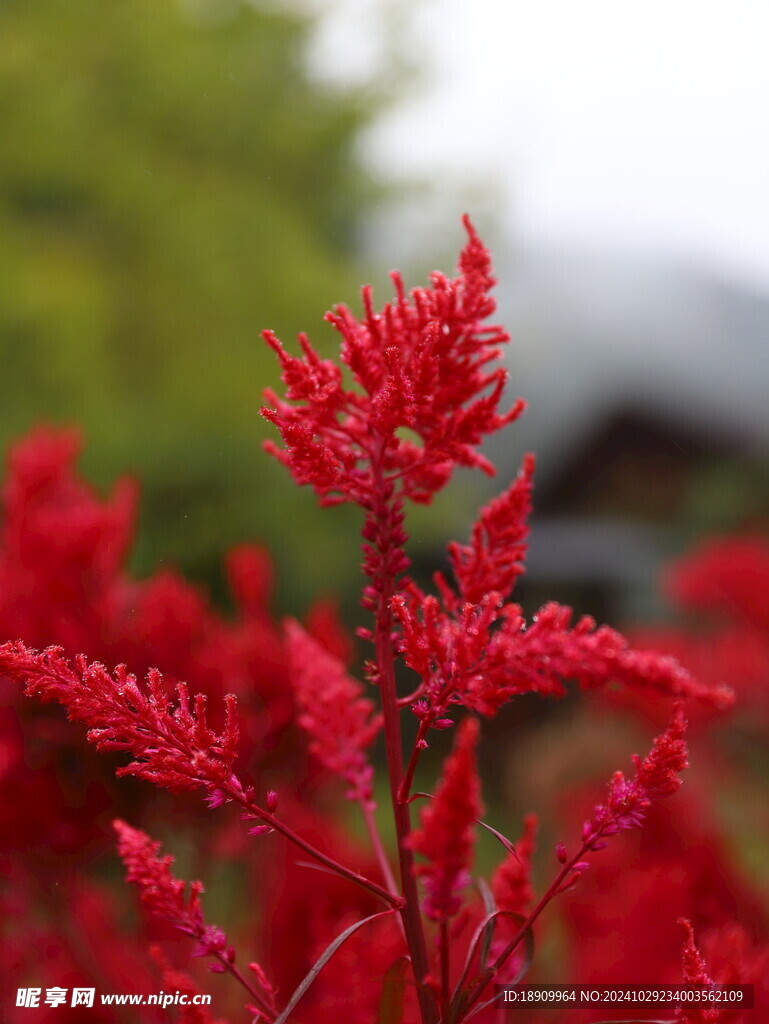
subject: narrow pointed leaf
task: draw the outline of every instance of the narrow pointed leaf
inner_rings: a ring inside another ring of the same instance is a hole
[[[524,925],[527,920],[521,915],[506,911],[497,911],[480,922],[472,938],[461,976],[452,997],[450,1020],[468,1020],[482,1008],[489,1006],[494,1002],[493,998],[478,1005],[465,1017],[463,1016],[475,984],[472,981],[469,988],[464,988],[479,942],[485,941],[487,931],[493,928],[497,918],[507,917],[517,924]],[[534,948],[533,930],[530,926],[524,933],[521,941],[524,943],[524,954],[521,966],[515,977],[503,983],[508,986],[516,985],[527,973],[533,960]],[[481,964],[481,970],[485,969],[485,964]]]
[[[294,1008],[326,964],[346,940],[362,926],[379,918],[393,914],[396,910],[393,909],[379,912],[357,922],[350,926],[334,939],[317,960],[308,973],[291,996],[288,1004],[275,1020],[273,1024],[285,1024]]]
[[[514,856],[516,860],[520,860],[514,845],[508,838],[487,823],[479,819],[475,819],[478,824],[496,837],[506,850]]]
[[[485,879],[479,877],[478,882],[478,887],[482,897],[487,915],[490,919],[489,925],[484,931],[480,954],[480,963],[481,969],[485,969],[488,961],[489,952],[493,939],[495,927],[495,916],[498,910],[493,894]]]
[[[488,931],[492,932],[496,919],[502,916],[514,918],[519,917],[511,912],[494,909],[478,925],[471,939],[461,975],[455,987],[451,1002],[450,1019],[453,1020],[459,1017],[472,987],[468,990],[465,986],[479,945],[483,946]]]

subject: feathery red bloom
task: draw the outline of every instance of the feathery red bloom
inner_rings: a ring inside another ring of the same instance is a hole
[[[341,370],[329,360],[321,359],[303,334],[299,337],[303,358],[291,357],[271,331],[263,336],[279,356],[288,402],[269,391],[262,414],[279,428],[286,448],[281,450],[271,443],[267,449],[290,468],[298,484],[311,484],[324,502],[353,501],[368,508],[379,489],[379,472],[398,485],[398,495],[425,503],[447,483],[456,465],[475,467],[493,473],[490,463],[476,450],[485,436],[513,421],[524,408],[521,402],[504,415],[497,412],[507,375],[505,369],[486,370],[510,337],[498,327],[484,327],[482,321],[496,309],[489,292],[494,283],[489,255],[467,217],[464,221],[469,239],[459,258],[459,276],[452,280],[437,272],[431,274],[431,287],[414,289],[408,297],[399,274],[392,274],[397,296],[379,313],[374,312],[370,287],[363,290],[364,318],[358,321],[345,305],[326,315],[342,337],[341,362],[348,367],[358,388],[345,389]],[[414,441],[399,435],[406,427]]]
[[[126,478],[118,482],[109,498],[103,499],[73,470],[81,448],[80,432],[39,427],[12,446],[8,456],[8,473],[2,489],[3,521],[0,533],[0,591],[3,595],[0,622],[5,636],[20,636],[32,644],[62,643],[76,651],[103,634],[105,619],[115,615],[124,592],[120,569],[133,533],[136,486]]]
[[[533,855],[535,850],[538,821],[536,814],[526,815],[522,836],[513,849],[496,869],[491,880],[491,890],[497,909],[504,913],[495,920],[493,940],[490,949],[490,959],[494,960],[501,954],[520,927],[521,918],[525,918],[530,912],[534,897],[531,876]],[[519,976],[525,961],[525,948],[521,946],[507,959],[497,977],[500,984],[505,983]],[[517,915],[511,919],[504,914]]]
[[[459,891],[468,884],[476,835],[476,821],[482,814],[480,783],[477,772],[475,754],[479,733],[479,724],[476,718],[467,718],[460,724],[452,753],[445,761],[441,778],[433,798],[421,813],[421,829],[411,834],[412,849],[427,859],[428,863],[420,865],[417,870],[424,880],[425,895],[424,910],[429,918],[438,921],[455,915],[460,908]]]
[[[364,697],[362,686],[348,675],[342,662],[325,648],[295,621],[289,621],[286,628],[293,684],[299,710],[299,724],[310,734],[310,750],[328,770],[342,776],[350,787],[349,798],[371,801],[373,771],[365,752],[374,740],[382,724],[382,715],[376,712],[374,702]]]
[[[223,961],[233,965],[236,953],[221,928],[205,924],[199,895],[204,891],[201,881],[193,881],[189,884],[175,878],[170,870],[175,858],[171,855],[159,856],[160,843],[151,839],[145,832],[133,828],[123,821],[117,819],[113,824],[118,837],[118,852],[126,868],[126,880],[138,887],[143,904],[151,915],[170,923],[179,931],[198,940],[193,956],[213,956],[219,961],[210,968],[220,974],[224,969]]]
[[[307,612],[306,619],[307,632],[344,665],[348,665],[352,662],[355,652],[353,643],[341,617],[337,603],[331,599],[325,598],[314,602]]]
[[[682,954],[682,966],[684,983],[688,985],[713,985],[714,981],[709,975],[706,964],[695,944],[693,928],[688,920],[682,919],[678,922],[682,927],[686,936]],[[687,1024],[706,1024],[719,1021],[722,1015],[720,1009],[714,1006],[700,1006],[687,1004],[678,1008],[676,1012],[676,1019]]]
[[[679,697],[691,697],[720,706],[729,706],[733,695],[727,687],[702,685],[673,659],[651,651],[634,651],[619,633],[607,626],[596,627],[594,620],[586,615],[571,627],[571,609],[554,603],[546,604],[529,624],[516,604],[503,605],[498,594],[490,592],[477,604],[464,603],[455,613],[446,613],[437,598],[425,595],[413,586],[408,593],[394,596],[392,606],[403,630],[399,648],[407,664],[423,678],[420,694],[438,715],[452,703],[460,703],[479,713],[492,716],[513,696],[529,692],[552,697],[566,696],[565,680],[575,680],[584,689],[594,689],[614,680],[641,692]]]
[[[176,1024],[228,1024],[221,1019],[215,1020],[207,1006],[193,1003],[193,998],[201,994],[200,988],[196,983],[187,973],[172,966],[160,947],[153,945],[150,949],[150,954],[160,970],[164,989],[168,991],[177,991],[187,997],[187,1003],[179,1005]]]
[[[758,629],[769,630],[769,544],[763,537],[715,537],[706,541],[693,551],[674,562],[666,571],[664,585],[669,595],[683,607],[720,613]]]
[[[754,986],[754,1005],[759,1011],[769,1005],[769,946],[765,942],[755,942],[739,923],[731,921],[718,928],[711,929],[701,934],[699,944],[703,959],[707,965],[707,972],[718,985],[744,985],[749,984]],[[741,1010],[736,1004],[730,1007],[722,1007],[715,1020],[720,1024],[743,1024],[753,1016],[752,1011]],[[699,1024],[684,1016],[692,1024]],[[686,966],[686,948],[683,961]],[[686,926],[689,922],[681,922]]]
[[[473,526],[470,543],[465,546],[453,541],[448,547],[448,556],[461,601],[476,604],[489,592],[498,593],[503,601],[509,596],[519,575],[523,573],[527,539],[529,531],[527,520],[531,512],[532,480],[535,464],[534,456],[529,454],[525,458],[519,474],[506,491],[488,503],[481,511],[480,517]],[[449,607],[454,604],[453,593],[440,573],[436,576],[444,603]]]
[[[191,703],[186,685],[178,683],[176,707],[169,699],[160,673],[151,669],[143,686],[121,665],[111,674],[99,663],[89,664],[81,654],[72,667],[55,646],[39,653],[16,642],[0,646],[0,671],[25,683],[25,694],[45,702],[56,701],[66,707],[70,719],[89,726],[88,738],[100,750],[129,751],[135,760],[117,770],[119,775],[134,775],[174,791],[190,790],[202,786],[211,789],[230,781],[238,737],[235,696],[225,696],[225,724],[222,733],[216,733],[207,725],[205,696],[197,694]]]
[[[531,881],[531,861],[535,850],[538,821],[536,814],[526,815],[522,837],[515,845],[515,852],[510,852],[503,862],[496,868],[491,881],[491,889],[497,906],[500,910],[522,915],[526,912],[533,899],[533,891]]]
[[[656,738],[649,754],[643,760],[637,754],[632,758],[637,770],[633,779],[627,779],[621,771],[616,772],[610,783],[606,804],[596,806],[594,816],[583,824],[582,838],[588,849],[599,849],[603,839],[626,829],[638,827],[642,824],[646,810],[653,801],[675,793],[682,783],[678,774],[688,767],[686,743],[684,739],[686,723],[681,706],[677,705],[668,729]]]

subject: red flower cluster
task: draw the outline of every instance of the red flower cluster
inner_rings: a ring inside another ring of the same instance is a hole
[[[50,648],[39,654],[17,641],[0,647],[0,672],[26,680],[25,694],[45,702],[57,701],[67,709],[70,718],[88,726],[88,739],[102,751],[130,751],[135,760],[118,769],[118,775],[134,775],[176,792],[203,787],[212,789],[229,783],[238,741],[234,694],[225,696],[225,725],[221,734],[215,733],[207,724],[205,695],[197,694],[191,707],[187,686],[177,684],[178,701],[175,707],[168,698],[163,679],[159,672],[151,669],[144,688],[120,665],[112,675],[99,663],[89,664],[82,655],[76,659],[74,670],[62,656],[60,648]]]
[[[129,753],[132,761],[118,770],[174,791],[204,788],[210,808],[234,804],[252,835],[272,835],[272,841],[236,848],[254,864],[254,875],[277,879],[261,901],[266,919],[261,941],[278,955],[274,987],[256,962],[246,979],[222,930],[203,923],[197,882],[188,891],[146,833],[119,822],[120,851],[149,911],[198,941],[197,949],[246,988],[254,1019],[285,1024],[300,999],[302,1020],[322,1024],[331,1006],[394,1024],[461,1024],[473,1017],[483,1024],[497,1011],[484,1003],[491,980],[527,970],[533,925],[557,895],[571,890],[606,837],[641,824],[651,802],[675,792],[687,759],[682,708],[629,779],[617,772],[571,857],[559,843],[556,876],[537,902],[530,882],[535,823],[529,818],[518,850],[496,831],[508,854],[479,902],[466,894],[481,803],[475,758],[479,721],[466,716],[418,831],[411,826],[412,787],[430,729],[448,728],[458,707],[488,716],[519,693],[563,697],[569,679],[590,690],[615,680],[637,691],[727,705],[732,695],[723,687],[702,685],[671,658],[632,649],[620,634],[585,617],[572,626],[570,609],[550,603],[529,623],[511,596],[523,567],[534,463],[528,456],[516,481],[482,512],[467,544],[448,547],[454,582],[436,576],[437,596],[428,595],[406,578],[404,501],[429,502],[459,465],[493,471],[478,449],[484,437],[517,418],[523,405],[499,412],[506,372],[490,368],[508,335],[482,322],[494,310],[490,257],[467,219],[468,238],[454,280],[434,273],[429,287],[407,294],[395,274],[396,298],[377,314],[366,289],[362,321],[342,306],[328,316],[342,337],[341,360],[353,381],[301,337],[302,359],[289,356],[271,333],[265,336],[280,360],[287,399],[270,394],[264,415],[279,428],[286,448],[270,450],[326,503],[355,502],[364,511],[364,606],[373,613],[372,628],[360,633],[375,646],[363,674],[378,687],[381,712],[345,665],[345,641],[324,609],[310,616],[310,632],[291,622],[286,639],[274,628],[266,608],[268,567],[252,548],[231,559],[230,576],[240,611],[235,623],[217,617],[202,597],[173,575],[138,584],[120,569],[132,522],[129,487],[105,505],[71,477],[74,442],[42,434],[15,463],[0,575],[20,598],[11,634],[25,639],[0,647],[0,671],[25,683],[27,695],[63,704],[99,749]],[[325,771],[344,778],[363,813],[373,857],[335,841],[335,832],[297,799],[294,787],[304,763],[293,746],[291,771],[273,763],[277,784],[262,798],[235,760],[244,753],[260,767],[271,750],[283,755],[286,729],[295,717],[309,735],[311,752]],[[369,749],[380,729],[384,735],[398,866],[397,876],[376,823]],[[146,680],[78,657],[71,665],[56,647],[37,654],[25,644],[52,642],[88,649],[109,664],[127,661],[148,672]],[[43,608],[38,548],[43,546],[63,579],[49,581],[65,612]],[[318,900],[319,881],[293,859],[297,848],[332,878]],[[401,737],[401,717],[411,707],[419,722],[410,751]],[[416,687],[401,695],[399,660],[419,676]],[[303,979],[285,961],[296,942],[301,931]],[[224,710],[216,729],[207,723],[207,700]],[[59,506],[71,537],[56,533]],[[213,833],[220,850],[238,841]],[[237,728],[233,689],[243,721]]]
[[[382,715],[376,712],[374,702],[362,696],[362,686],[347,674],[343,663],[294,621],[287,623],[287,635],[293,683],[298,707],[298,723],[311,737],[310,750],[327,770],[344,778],[350,787],[348,797],[368,803],[372,802],[372,784],[373,770],[365,753],[382,726]]]
[[[250,1010],[268,1022],[276,1017],[273,987],[257,964],[252,965],[256,983],[247,981],[235,965],[236,953],[221,927],[205,924],[200,899],[204,887],[198,880],[190,883],[188,895],[186,883],[175,878],[171,873],[172,855],[158,856],[161,844],[152,840],[146,833],[132,828],[122,821],[116,819],[114,826],[118,836],[118,851],[126,867],[126,880],[139,888],[142,902],[151,915],[169,922],[173,927],[198,941],[192,956],[213,958],[210,970],[216,973],[229,972],[243,985],[257,1003]]]
[[[530,906],[534,898],[531,877],[532,858],[536,847],[536,838],[538,823],[536,815],[526,815],[522,837],[505,859],[497,868],[492,876],[491,889],[497,906],[500,910],[514,914],[523,914]]]
[[[667,571],[665,582],[667,592],[682,607],[709,612],[719,617],[741,620],[752,626],[765,630],[769,629],[769,545],[764,538],[756,536],[711,538],[689,555],[676,561]]]
[[[468,718],[463,721],[457,734],[453,752],[446,761],[432,800],[421,813],[421,829],[412,833],[411,847],[429,862],[417,869],[424,880],[425,892],[424,911],[431,920],[442,921],[457,914],[461,906],[459,892],[469,884],[477,820],[481,815],[480,781],[477,774],[475,751],[479,736],[479,725],[476,719]]]
[[[499,355],[499,345],[509,341],[509,335],[498,327],[484,327],[482,321],[496,309],[489,292],[494,283],[489,255],[467,217],[468,242],[459,259],[459,276],[452,280],[437,272],[431,276],[431,288],[415,288],[407,298],[400,275],[392,274],[397,298],[375,314],[369,287],[363,290],[365,317],[361,322],[343,305],[326,316],[342,337],[341,362],[348,368],[360,390],[345,389],[342,372],[333,362],[320,358],[304,335],[300,336],[303,359],[290,356],[270,331],[264,336],[279,357],[288,402],[269,391],[263,415],[277,426],[287,447],[282,451],[270,444],[269,450],[288,466],[299,484],[311,484],[324,502],[348,500],[368,507],[381,487],[378,475],[396,486],[399,495],[425,503],[448,482],[456,466],[477,466],[490,473],[493,468],[477,450],[482,438],[512,422],[524,409],[521,401],[505,414],[497,412],[507,375],[503,369],[485,370]],[[401,432],[408,431],[415,440],[407,439]]]
[[[116,820],[113,824],[118,837],[118,851],[126,867],[126,880],[139,888],[142,902],[150,913],[168,921],[176,928],[206,944],[206,950],[221,952],[227,945],[224,934],[220,929],[204,925],[200,896],[204,890],[201,882],[195,880],[190,884],[188,895],[186,883],[173,877],[170,869],[175,860],[172,856],[158,857],[161,843],[153,841],[146,833],[129,826],[121,820]]]
[[[666,732],[657,737],[649,754],[643,760],[636,754],[633,759],[636,767],[635,777],[629,781],[620,770],[612,778],[606,803],[597,807],[592,818],[585,822],[581,837],[589,850],[596,850],[603,846],[602,840],[624,829],[639,827],[643,822],[645,813],[652,801],[676,792],[682,783],[678,775],[688,766],[685,740],[686,722],[679,704]]]

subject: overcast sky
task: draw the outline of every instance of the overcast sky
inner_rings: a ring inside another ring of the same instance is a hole
[[[520,237],[553,243],[579,243],[661,253],[705,265],[722,275],[769,289],[769,139],[767,109],[769,98],[769,4],[761,0],[646,0],[643,4],[613,0],[415,0],[403,8],[411,59],[423,69],[422,83],[367,139],[369,160],[395,178],[418,170],[439,179],[444,169],[491,180],[504,198],[502,217]],[[314,57],[330,74],[355,77],[376,57],[377,0],[343,0],[319,37]]]

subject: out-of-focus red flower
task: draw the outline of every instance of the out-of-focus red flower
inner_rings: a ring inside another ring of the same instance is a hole
[[[736,536],[710,538],[687,555],[676,560],[666,570],[662,586],[672,599],[684,608],[713,613],[731,620],[737,620],[759,629],[769,631],[769,543],[762,537]]]
[[[515,844],[515,848],[496,869],[491,879],[491,889],[498,908],[509,913],[522,914],[528,910],[534,896],[531,878],[532,859],[535,849],[538,820],[536,815],[527,815],[524,821],[523,835],[519,841]]]
[[[412,848],[429,862],[419,866],[418,872],[423,879],[425,891],[424,910],[429,918],[438,922],[456,915],[460,908],[459,892],[469,884],[477,821],[482,813],[480,786],[476,765],[475,750],[479,735],[479,722],[473,718],[466,718],[459,727],[451,755],[447,759],[433,798],[421,812],[421,829],[412,834]]]
[[[373,771],[366,753],[381,728],[382,718],[373,701],[363,696],[362,686],[348,675],[342,662],[327,650],[294,620],[286,625],[293,684],[299,711],[299,723],[310,737],[310,749],[327,770],[344,778],[350,788],[348,794],[350,798],[371,802]]]
[[[732,1003],[708,1007],[684,1005],[677,1010],[676,1019],[687,1024],[744,1024],[753,1019],[762,1020],[761,1012],[766,1010],[769,993],[769,945],[759,946],[752,942],[746,932],[737,924],[731,923],[717,930],[712,930],[704,935],[698,948],[691,923],[684,918],[679,922],[684,931],[685,939],[682,956],[682,970],[684,982],[691,985],[754,985],[754,1010],[740,1009],[738,1004]]]

